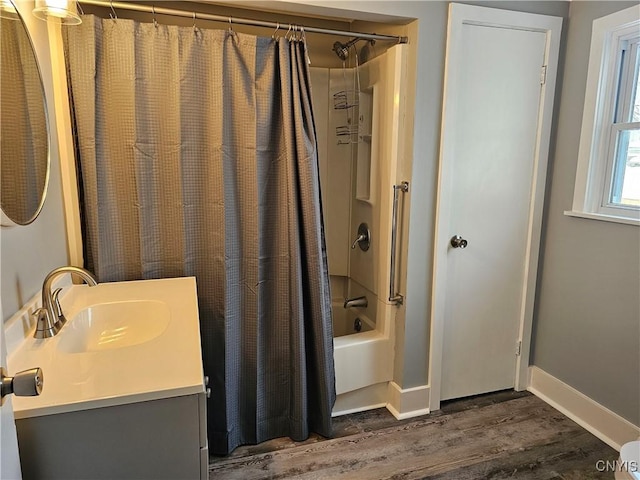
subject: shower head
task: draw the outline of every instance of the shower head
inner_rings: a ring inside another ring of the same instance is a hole
[[[333,50],[340,59],[344,61],[347,59],[349,51],[350,43],[344,44],[338,41],[336,41],[333,45]]]
[[[339,58],[343,61],[345,61],[349,55],[349,48],[361,40],[366,40],[358,37],[352,39],[345,43],[340,43],[342,42],[336,41],[333,45],[333,50]],[[372,45],[376,42],[373,40],[368,40]]]

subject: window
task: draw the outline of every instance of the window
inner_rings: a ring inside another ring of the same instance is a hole
[[[594,20],[589,65],[573,206],[573,210],[565,214],[640,225],[640,5]]]

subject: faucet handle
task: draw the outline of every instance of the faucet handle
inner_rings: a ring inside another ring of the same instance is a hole
[[[353,243],[350,249],[355,249],[358,245],[362,251],[366,251],[369,249],[371,240],[370,231],[366,223],[361,223],[358,228],[357,237]]]
[[[355,240],[352,245],[351,248],[351,249],[355,249],[357,245],[361,242],[366,240],[367,238],[367,236],[363,234],[360,234]]]
[[[52,293],[52,298],[53,304],[55,307],[58,318],[64,318],[64,316],[62,312],[62,309],[59,302],[59,295],[62,290],[62,288],[56,288]]]

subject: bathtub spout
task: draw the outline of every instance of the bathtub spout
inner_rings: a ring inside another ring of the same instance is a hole
[[[362,296],[360,297],[350,298],[345,300],[344,304],[344,308],[346,309],[356,307],[362,307],[366,308],[368,305],[368,301],[366,296]]]

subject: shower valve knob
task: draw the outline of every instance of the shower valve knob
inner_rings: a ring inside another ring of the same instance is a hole
[[[355,249],[357,245],[361,242],[366,240],[368,236],[364,235],[359,235],[353,243],[351,247],[351,249]]]
[[[350,249],[355,249],[358,245],[362,251],[366,251],[369,249],[371,240],[370,232],[367,223],[361,223],[358,228],[357,237],[353,243]]]

